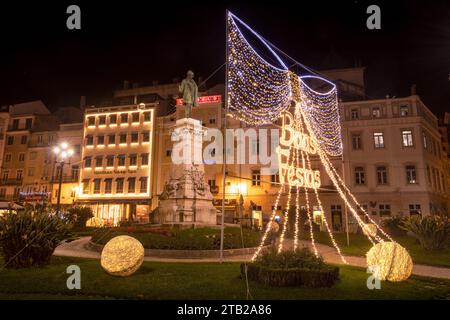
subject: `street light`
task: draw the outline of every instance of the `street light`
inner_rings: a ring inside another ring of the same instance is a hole
[[[74,153],[74,149],[70,148],[67,142],[61,142],[59,145],[54,147],[53,151],[56,156],[56,162],[59,163],[59,188],[57,202],[57,209],[56,211],[59,215],[60,211],[60,203],[62,188],[62,182],[63,170],[65,163],[66,159],[70,158]]]

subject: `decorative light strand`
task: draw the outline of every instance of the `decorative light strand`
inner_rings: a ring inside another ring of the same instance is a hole
[[[299,239],[300,217],[299,202],[300,188],[297,184],[296,191],[295,210],[295,222],[294,241],[294,250],[297,250],[298,246]],[[296,166],[299,167],[299,154],[296,148],[295,152],[296,162]]]

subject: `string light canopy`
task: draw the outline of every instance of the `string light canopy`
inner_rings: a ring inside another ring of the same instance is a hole
[[[369,215],[358,202],[334,167],[329,157],[342,155],[342,143],[338,104],[337,88],[333,83],[322,77],[311,75],[300,76],[291,71],[273,49],[272,45],[232,13],[228,11],[227,22],[228,71],[227,78],[228,105],[232,116],[250,125],[257,126],[272,123],[282,118],[282,128],[280,138],[280,145],[277,149],[279,162],[280,186],[269,222],[266,227],[260,245],[254,254],[253,261],[259,255],[272,228],[282,193],[287,193],[282,230],[278,245],[278,252],[282,251],[288,224],[290,206],[295,206],[294,249],[298,248],[301,229],[300,222],[300,193],[304,193],[304,205],[309,224],[311,243],[314,253],[318,255],[313,232],[314,217],[309,213],[314,203],[320,212],[323,226],[329,236],[332,243],[343,262],[347,263],[335,239],[328,223],[318,190],[321,183],[320,171],[312,169],[311,156],[319,160],[342,200],[368,239],[374,246],[368,255],[369,266],[381,266],[381,270],[393,270],[390,275],[383,273],[383,280],[400,281],[409,277],[410,271],[400,274],[399,270],[406,265],[409,271],[413,266],[407,251],[393,240]],[[273,66],[254,50],[242,33],[236,22],[252,34],[268,49],[280,66]],[[295,202],[291,204],[292,192],[296,192]],[[364,223],[362,216],[370,223]],[[308,194],[312,188],[312,196]],[[386,261],[391,262],[387,267]]]

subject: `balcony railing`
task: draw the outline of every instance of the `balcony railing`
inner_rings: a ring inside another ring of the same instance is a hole
[[[1,186],[12,185],[22,185],[23,179],[21,178],[17,178],[15,179],[2,179],[0,180],[0,184]]]

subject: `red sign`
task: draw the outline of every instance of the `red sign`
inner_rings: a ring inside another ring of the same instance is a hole
[[[221,95],[215,95],[211,96],[206,96],[198,97],[198,104],[216,103],[220,103],[221,101]],[[183,104],[183,99],[179,98],[180,99],[176,99],[176,105],[178,106],[182,106]]]

